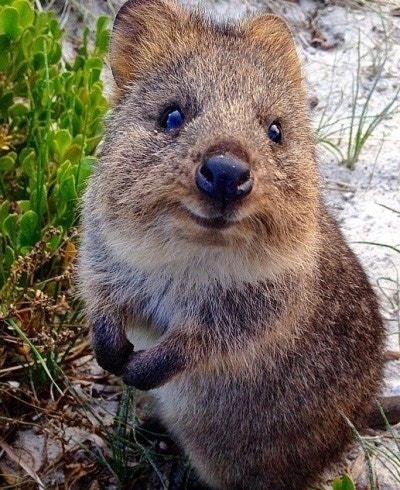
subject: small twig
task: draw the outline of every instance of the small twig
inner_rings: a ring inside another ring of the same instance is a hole
[[[23,370],[34,365],[36,363],[32,362],[28,362],[30,363],[25,363],[21,365],[12,366],[7,368],[0,369],[0,376],[4,374],[7,374],[12,372],[17,371]]]
[[[399,360],[400,358],[400,351],[387,350],[384,354],[384,360],[385,362]]]
[[[387,397],[382,397],[379,401],[381,409],[377,410],[376,408],[369,416],[368,419],[368,426],[374,428],[381,427],[385,427],[388,423],[392,425],[400,423],[400,396],[389,396]],[[383,411],[385,416],[385,420],[382,415],[381,408]]]
[[[355,193],[356,192],[356,188],[350,184],[349,184],[345,182],[337,181],[330,179],[325,179],[325,182],[329,184],[329,185],[333,185],[337,187],[332,187],[324,186],[324,189],[337,190],[342,190]]]

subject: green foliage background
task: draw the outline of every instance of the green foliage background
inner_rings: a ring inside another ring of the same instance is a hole
[[[102,137],[102,122],[107,106],[100,77],[103,66],[103,58],[108,49],[107,17],[100,17],[97,21],[94,42],[90,41],[89,28],[85,29],[81,43],[72,60],[64,57],[63,32],[57,19],[52,12],[37,8],[32,0],[0,0],[0,334],[0,349],[4,354],[0,367],[21,363],[13,337],[30,343],[30,349],[25,349],[25,362],[54,352],[54,344],[60,347],[59,336],[70,337],[60,327],[76,313],[76,301],[71,293],[72,266],[75,253],[76,228],[79,218],[79,199],[95,158],[95,150]],[[30,359],[32,351],[37,353]],[[45,336],[42,329],[48,329]]]

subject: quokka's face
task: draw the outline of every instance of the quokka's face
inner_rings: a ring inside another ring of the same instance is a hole
[[[272,244],[284,240],[300,241],[314,217],[318,199],[312,140],[307,118],[297,59],[287,32],[282,32],[281,39],[274,35],[257,43],[256,19],[238,27],[224,30],[203,25],[198,19],[191,28],[196,31],[195,39],[181,31],[175,54],[167,50],[163,55],[163,39],[146,40],[145,52],[132,53],[132,58],[142,56],[142,63],[136,73],[133,66],[131,79],[121,81],[117,104],[109,121],[108,136],[93,185],[105,220],[120,233],[133,236],[154,233],[164,240],[181,240],[217,246],[225,246],[245,240],[269,240]],[[118,57],[114,51],[114,73],[118,73]],[[117,23],[114,35],[121,44]],[[173,27],[166,25],[164,38]],[[152,49],[157,55],[153,64]],[[125,12],[118,21],[123,24]]]

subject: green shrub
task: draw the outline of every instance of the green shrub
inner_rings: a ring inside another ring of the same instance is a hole
[[[352,480],[348,475],[344,475],[344,476],[340,478],[336,478],[332,483],[332,490],[355,490],[355,486]]]
[[[93,47],[87,28],[83,34],[83,40],[73,60],[63,58],[62,30],[52,11],[35,11],[33,3],[26,0],[0,0],[0,327],[4,344],[14,345],[12,338],[22,331],[36,346],[39,353],[46,356],[60,345],[61,326],[68,312],[72,315],[70,306],[71,266],[74,256],[79,199],[95,158],[94,152],[102,136],[102,120],[107,107],[100,76],[103,65],[102,59],[108,48],[107,17],[100,17],[97,22]],[[65,329],[61,335],[67,336]]]

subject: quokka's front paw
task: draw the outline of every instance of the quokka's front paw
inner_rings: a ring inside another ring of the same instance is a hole
[[[145,391],[159,387],[168,381],[176,374],[182,370],[182,364],[177,358],[173,358],[169,355],[165,355],[165,353],[159,352],[155,349],[151,349],[144,351],[140,351],[134,352],[130,355],[128,363],[125,365],[122,377],[124,382],[128,385],[134,386],[137,389]]]
[[[115,348],[100,346],[94,346],[95,355],[98,363],[102,368],[108,371],[117,376],[121,376],[124,371],[124,367],[128,361],[129,357],[133,351],[133,345],[129,343],[121,347]]]
[[[107,322],[104,318],[100,318],[92,324],[92,344],[98,364],[104,369],[118,376],[121,376],[134,348],[132,344],[128,340],[123,332],[115,327],[111,322]]]

